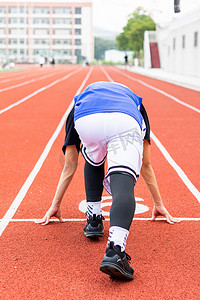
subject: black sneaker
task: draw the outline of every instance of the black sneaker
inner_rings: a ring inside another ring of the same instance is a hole
[[[110,242],[109,246],[106,251],[106,253],[103,258],[102,262],[100,266],[100,270],[105,273],[109,275],[110,275],[111,278],[117,278],[129,280],[133,280],[134,278],[134,269],[130,266],[128,261],[130,261],[131,257],[126,253],[125,252],[121,252],[121,247],[117,245],[115,246],[114,247],[114,242]]]
[[[103,227],[103,223],[104,217],[101,215],[96,216],[96,214],[92,215],[94,216],[89,216],[89,218],[87,218],[87,223],[85,227],[84,228],[84,235],[89,238],[94,238],[103,237],[104,232]]]

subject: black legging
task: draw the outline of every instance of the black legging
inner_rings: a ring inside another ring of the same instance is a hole
[[[85,163],[84,172],[85,184],[86,198],[87,202],[97,202],[101,201],[101,198],[103,190],[104,169],[104,164],[103,164],[99,166],[93,166],[86,161]]]
[[[130,227],[134,216],[135,210],[135,203],[134,190],[135,180],[130,175],[122,174],[111,174],[110,177],[110,184],[112,195],[113,200],[112,205],[110,211],[110,226],[116,226],[124,228],[128,230],[129,230]]]
[[[135,204],[134,189],[135,181],[132,177],[127,174],[117,174],[110,174],[110,185],[112,194],[113,202],[110,211],[110,226],[118,226],[129,230],[134,215],[135,209]],[[95,167],[91,165],[87,162],[85,162],[85,166],[84,171],[86,196],[87,202],[97,202],[101,201],[101,198],[103,190],[104,168],[104,164],[100,166]]]

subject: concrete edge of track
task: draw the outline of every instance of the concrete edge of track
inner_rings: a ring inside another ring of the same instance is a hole
[[[161,69],[146,69],[141,67],[127,66],[122,66],[118,65],[117,67],[124,70],[135,73],[145,76],[164,81],[180,86],[187,88],[192,89],[196,91],[200,91],[200,79],[199,77],[191,76],[187,76],[166,72]]]

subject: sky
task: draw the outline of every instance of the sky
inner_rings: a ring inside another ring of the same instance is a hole
[[[156,23],[160,23],[160,21],[169,21],[173,18],[177,18],[187,12],[196,8],[196,7],[200,8],[200,0],[180,0],[181,13],[174,14],[174,0],[54,0],[50,0],[50,1],[55,3],[60,2],[85,2],[92,1],[93,5],[93,23],[94,27],[97,27],[118,33],[122,32],[124,27],[127,23],[128,17],[137,7],[141,6],[147,11],[151,12],[151,15]],[[24,0],[27,2],[49,2],[49,0],[28,0]],[[19,0],[10,0],[10,2],[24,2]],[[9,0],[0,0],[0,2],[9,2]]]
[[[174,13],[174,0],[93,0],[93,23],[95,27],[99,27],[111,31],[118,32],[118,33],[123,31],[123,28],[126,24],[128,20],[128,15],[132,13],[136,8],[140,6],[144,7],[147,11],[151,11],[154,21],[158,22],[169,21],[180,16],[193,9],[200,6],[200,0],[180,0],[181,13]]]

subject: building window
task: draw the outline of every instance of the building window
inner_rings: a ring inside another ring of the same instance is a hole
[[[198,47],[198,32],[194,32],[194,47]]]
[[[27,13],[27,10],[26,12],[24,7],[20,7],[19,10],[20,13]]]
[[[49,8],[45,7],[42,8],[40,7],[37,8],[37,7],[33,9],[33,13],[36,14],[49,14]]]
[[[20,25],[21,24],[27,23],[27,20],[20,18],[19,21]]]
[[[22,39],[20,39],[20,44],[24,44],[26,42]]]
[[[9,9],[9,13],[15,13],[13,14],[18,13],[18,8],[16,7],[12,7]]]
[[[185,48],[185,35],[183,35],[182,38],[182,48]]]
[[[175,50],[176,46],[176,40],[177,39],[173,38],[173,50]]]
[[[55,24],[72,24],[72,19],[54,19],[53,22]]]
[[[42,40],[38,39],[36,39],[34,40],[34,44],[35,44],[39,45],[37,44],[43,44],[44,45],[49,44],[49,41],[44,39],[45,40],[40,39]]]
[[[81,18],[75,18],[75,24],[81,24]]]
[[[35,19],[33,20],[34,24],[49,24],[49,20],[47,19]]]
[[[61,7],[57,8],[53,8],[53,13],[56,14],[72,14],[72,8],[71,7],[63,8],[59,8]]]
[[[81,35],[81,29],[77,29],[79,28],[75,29],[75,35]]]
[[[34,35],[49,35],[49,30],[47,29],[34,29],[33,32]]]
[[[71,45],[71,40],[67,39],[68,40],[54,39],[53,42],[54,45],[64,45],[62,44],[67,45]]]
[[[72,41],[70,40],[65,40],[64,39],[63,44],[71,45],[72,43]]]
[[[28,11],[24,9],[26,8],[22,7],[12,7],[10,8],[9,9],[9,13],[14,13],[12,14],[21,13],[25,13]]]
[[[22,49],[20,49],[20,54],[24,54],[25,51]]]
[[[72,35],[72,30],[70,29],[54,29],[53,31],[53,35],[58,35],[63,36],[66,35],[64,36],[68,35]]]
[[[81,39],[75,39],[75,45],[79,45],[77,46],[81,45]]]
[[[75,56],[81,56],[82,55],[81,50],[82,49],[75,49]]]
[[[12,24],[16,24],[17,22],[17,18],[11,18],[13,19],[9,19],[9,23]]]
[[[53,40],[53,44],[56,45],[57,45],[61,44],[61,40]]]
[[[1,18],[0,19],[0,24],[4,24],[5,23],[5,19]]]
[[[82,10],[81,7],[75,7],[75,14],[81,14]]]
[[[17,39],[10,39],[9,42],[9,44],[17,44]]]
[[[62,51],[60,50],[53,50],[53,55],[55,56],[59,55],[58,56],[62,55]]]
[[[0,13],[5,13],[5,8],[4,7],[0,7]]]
[[[10,50],[10,54],[17,54],[17,50],[15,48],[14,50]]]

